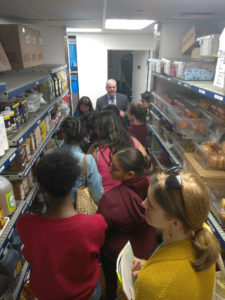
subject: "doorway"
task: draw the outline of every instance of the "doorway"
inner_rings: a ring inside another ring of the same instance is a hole
[[[112,78],[116,80],[117,84],[117,92],[127,95],[130,102],[132,101],[136,102],[140,100],[140,94],[149,89],[150,80],[149,77],[149,64],[147,63],[147,59],[150,58],[150,51],[128,50],[108,50],[108,78]]]

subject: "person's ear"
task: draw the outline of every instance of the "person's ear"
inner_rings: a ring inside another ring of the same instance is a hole
[[[174,229],[178,230],[179,228],[179,231],[182,227],[183,228],[182,222],[178,219],[173,219],[172,221],[172,225]]]
[[[127,172],[126,176],[128,181],[129,180],[130,180],[134,178],[135,174],[135,172],[133,171],[128,171],[130,172]]]

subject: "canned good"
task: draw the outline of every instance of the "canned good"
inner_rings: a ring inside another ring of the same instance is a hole
[[[17,130],[17,125],[14,111],[9,111],[10,118],[12,129],[12,131],[16,132]]]

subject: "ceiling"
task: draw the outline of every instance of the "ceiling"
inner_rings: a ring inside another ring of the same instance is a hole
[[[184,21],[223,21],[225,14],[225,0],[148,0],[0,0],[0,23],[5,22],[13,22],[27,24],[60,25],[71,27],[83,27],[90,28],[95,27],[104,29],[104,22],[106,18],[150,19],[161,22]],[[149,28],[145,28],[142,32],[148,32]]]

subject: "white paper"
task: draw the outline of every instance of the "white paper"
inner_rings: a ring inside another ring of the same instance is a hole
[[[132,274],[132,269],[134,257],[131,245],[129,241],[127,243],[121,251],[117,259],[117,272],[119,279],[121,282],[123,290],[129,300],[134,300],[134,280]]]

